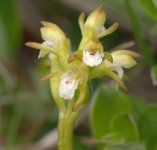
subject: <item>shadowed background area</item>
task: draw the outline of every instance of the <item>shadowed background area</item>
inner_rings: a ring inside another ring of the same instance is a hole
[[[97,118],[101,120],[104,114],[102,113],[109,113],[108,111],[100,112],[100,114],[94,113],[97,109],[102,109],[92,103],[92,109],[90,105],[90,101],[96,102],[97,97],[103,101],[110,99],[126,99],[131,97],[132,101],[140,101],[141,105],[134,103],[132,107],[139,112],[144,105],[149,105],[153,106],[154,110],[149,112],[150,116],[157,116],[157,110],[156,104],[157,100],[157,14],[157,0],[139,0],[135,1],[123,0],[117,0],[113,1],[109,0],[53,0],[46,1],[31,0],[0,0],[0,150],[55,150],[57,141],[57,120],[58,110],[51,95],[48,81],[39,81],[43,76],[49,72],[49,68],[43,59],[38,60],[38,51],[25,46],[26,42],[31,41],[42,42],[40,33],[41,21],[48,21],[57,24],[71,40],[72,45],[71,50],[76,50],[81,39],[81,34],[77,20],[79,15],[83,10],[87,15],[99,5],[103,4],[107,17],[105,27],[109,27],[113,22],[118,22],[119,26],[118,30],[112,34],[107,36],[101,40],[106,51],[112,51],[118,49],[128,49],[133,50],[141,54],[137,67],[125,72],[130,78],[125,80],[128,90],[124,97],[115,94],[113,89],[107,90],[106,95],[102,95],[107,88],[100,88],[105,85],[111,87],[113,86],[114,82],[108,78],[104,78],[93,81],[89,84],[91,93],[88,105],[83,111],[76,125],[74,133],[75,137],[74,140],[75,150],[81,150],[96,149],[98,144],[104,142],[97,140],[97,132],[105,132],[104,130],[96,131],[94,121],[96,116],[102,116]],[[154,145],[148,150],[154,150],[157,146],[157,134],[153,133],[157,121],[153,118],[149,118],[147,113],[142,115],[137,126],[143,128],[139,131],[140,137],[140,141],[144,142],[147,148],[151,145]],[[145,119],[150,123],[150,133],[148,142],[143,138],[144,134],[148,136],[148,133],[143,132]],[[106,111],[112,103],[104,103]],[[121,95],[125,94],[120,92]],[[94,91],[98,89],[96,93]],[[95,125],[99,128],[100,126]]]

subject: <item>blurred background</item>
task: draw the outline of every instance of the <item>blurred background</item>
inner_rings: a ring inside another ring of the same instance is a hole
[[[110,51],[118,49],[128,49],[133,50],[141,54],[141,57],[138,61],[138,65],[130,71],[126,71],[130,81],[125,81],[129,92],[124,95],[128,98],[131,94],[132,99],[138,99],[145,105],[151,104],[156,108],[157,97],[157,10],[157,0],[137,0],[135,1],[129,0],[70,0],[0,0],[0,150],[56,150],[57,134],[56,130],[58,110],[50,93],[49,85],[48,81],[41,82],[40,79],[49,72],[49,67],[45,64],[43,59],[38,60],[38,51],[25,46],[26,42],[31,41],[42,42],[40,34],[41,20],[52,22],[59,26],[71,40],[72,46],[72,50],[76,50],[81,39],[81,35],[77,20],[80,12],[84,11],[87,15],[100,4],[103,4],[107,17],[105,27],[109,27],[113,22],[118,22],[120,26],[116,32],[102,39],[102,42],[106,51]],[[74,132],[75,138],[75,150],[79,150],[96,149],[96,144],[101,141],[96,140],[94,125],[90,118],[93,118],[91,104],[89,103],[80,116]],[[95,90],[104,85],[110,86],[113,82],[107,78],[97,80],[93,81],[89,84],[91,95],[89,101],[92,101],[95,94]],[[157,150],[157,133],[153,133],[150,137],[149,141],[155,140],[154,146],[148,150]],[[152,131],[157,132],[157,119],[151,124],[153,127]],[[113,99],[112,94],[108,93],[107,99]],[[157,109],[155,109],[154,117],[157,117]],[[146,142],[146,147],[151,144]],[[141,137],[140,141],[146,141]],[[96,114],[102,116],[105,114]]]

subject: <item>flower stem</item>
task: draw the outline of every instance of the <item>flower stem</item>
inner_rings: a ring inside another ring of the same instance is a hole
[[[73,131],[75,124],[77,118],[81,109],[81,108],[74,112],[72,110],[72,103],[70,104],[69,102],[69,107],[68,107],[66,112],[60,112],[59,116],[58,131],[58,149],[61,150],[73,150]],[[70,110],[71,108],[71,112]]]
[[[64,120],[65,122],[64,112],[60,112],[59,114],[58,127],[58,148],[59,150],[63,150],[65,146],[63,145],[65,145],[64,138]]]

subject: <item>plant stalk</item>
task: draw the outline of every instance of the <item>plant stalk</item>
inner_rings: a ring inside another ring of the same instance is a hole
[[[58,150],[73,150],[73,132],[76,120],[77,120],[79,113],[81,109],[81,108],[77,110],[74,112],[73,112],[71,107],[69,107],[66,112],[60,112],[59,116],[58,129]],[[68,111],[70,108],[71,108],[71,111]]]

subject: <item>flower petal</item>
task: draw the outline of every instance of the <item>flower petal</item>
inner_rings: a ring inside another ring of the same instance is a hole
[[[133,51],[127,50],[117,50],[111,53],[114,55],[124,55],[122,54],[127,55],[137,58],[135,57],[139,57],[141,56],[137,53]]]
[[[83,50],[83,58],[82,59],[85,64],[91,67],[97,66],[100,65],[104,56],[104,54],[100,51],[96,51],[86,50],[87,49]]]
[[[47,51],[41,50],[40,51],[38,56],[38,60],[39,59],[46,56],[48,53]]]
[[[82,51],[78,50],[74,52],[69,56],[68,61],[68,63],[70,63],[77,59],[78,60],[82,61]]]
[[[112,63],[113,61],[113,59],[111,53],[105,52],[104,51],[104,55],[105,59],[106,59]]]
[[[34,42],[28,42],[24,45],[37,49],[37,50],[41,50],[39,54],[38,58],[43,57],[49,53],[51,53],[57,55],[58,55],[54,49],[53,48],[46,45]]]
[[[125,85],[121,79],[120,79],[118,75],[111,71],[111,70],[104,68],[104,75],[107,75],[115,80],[118,85],[125,91],[127,91],[127,89]]]
[[[71,72],[68,72],[64,73],[61,77],[59,85],[59,93],[60,97],[65,99],[68,100],[72,99],[74,96],[76,88],[77,90],[78,84],[78,80],[76,79],[75,78],[74,74]]]
[[[114,32],[118,27],[119,26],[118,23],[114,23],[112,26],[107,29],[103,31],[98,34],[97,33],[97,38],[101,38]]]
[[[105,22],[106,18],[106,16],[103,10],[103,6],[101,5],[91,13],[88,17],[85,23],[85,28],[91,28],[91,32],[93,32],[94,30],[95,34],[99,34],[103,29],[103,26]]]
[[[111,67],[111,70],[116,71],[120,79],[123,79],[124,73],[124,71],[122,67],[118,66],[116,67]]]
[[[128,55],[123,54],[121,55],[117,55],[112,53],[113,61],[113,65],[117,66],[121,66],[121,67],[129,69],[130,68],[136,65],[137,64],[133,57]]]
[[[82,35],[83,35],[84,28],[84,24],[85,14],[83,11],[80,15],[78,20],[81,31]]]
[[[46,41],[45,45],[46,44],[51,45],[54,49],[59,50],[65,49],[63,50],[69,50],[69,42],[64,33],[57,25],[52,23],[46,22],[42,22],[44,21],[40,22],[45,26],[41,28],[40,27],[41,33],[41,35],[44,41]]]
[[[54,73],[50,73],[41,78],[40,81],[44,81],[49,79],[52,78],[56,77],[61,75],[62,72],[54,72],[56,73],[52,72]]]

